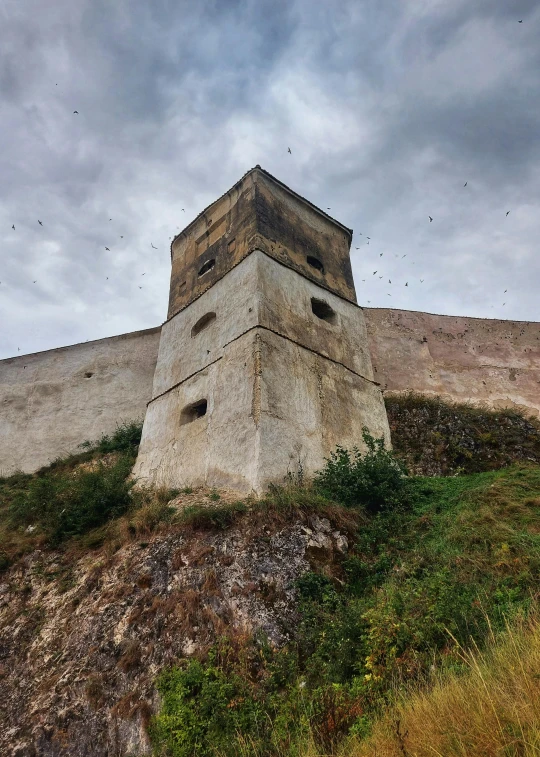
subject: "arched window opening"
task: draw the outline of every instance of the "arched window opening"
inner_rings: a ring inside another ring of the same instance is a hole
[[[192,338],[198,335],[202,331],[208,327],[216,318],[216,312],[209,312],[202,316],[195,324],[192,328],[191,333]]]
[[[207,409],[207,399],[202,399],[185,407],[181,412],[180,421],[180,425],[185,425],[194,421],[206,415]]]
[[[311,298],[311,305],[312,311],[318,318],[334,325],[337,321],[337,314],[327,302],[315,298]]]
[[[307,261],[309,265],[317,270],[322,273],[324,273],[324,268],[323,264],[319,259],[312,256],[307,256]]]
[[[203,276],[205,274],[213,268],[215,264],[215,259],[211,259],[211,260],[206,261],[199,271],[198,276],[199,277]]]

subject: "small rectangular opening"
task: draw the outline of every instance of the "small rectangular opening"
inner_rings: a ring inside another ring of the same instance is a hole
[[[180,418],[180,425],[185,425],[194,421],[206,415],[207,409],[207,399],[202,399],[187,406],[182,410]]]
[[[317,258],[313,256],[308,255],[306,259],[308,264],[313,268],[317,270],[321,273],[324,274],[324,266],[322,262]]]
[[[320,300],[316,298],[311,298],[311,305],[312,311],[316,317],[331,324],[335,324],[337,321],[337,314],[326,301]]]

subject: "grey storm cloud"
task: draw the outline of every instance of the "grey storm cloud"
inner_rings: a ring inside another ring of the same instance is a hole
[[[351,251],[359,304],[473,316],[538,320],[540,201],[540,10],[536,0],[496,3],[489,0],[375,0],[313,3],[309,0],[275,0],[119,2],[5,0],[0,9],[0,358],[154,326],[165,318],[170,270],[169,239],[257,162],[356,232]],[[384,279],[370,276],[376,267]]]

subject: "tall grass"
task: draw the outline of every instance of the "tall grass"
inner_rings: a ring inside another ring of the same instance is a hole
[[[370,738],[362,742],[352,739],[344,746],[340,754],[350,757],[483,757],[538,757],[540,753],[540,618],[537,614],[528,620],[509,626],[499,638],[493,637],[483,652],[476,648],[460,651],[467,670],[463,675],[440,675],[431,691],[416,690],[401,696],[399,703],[375,724]]]

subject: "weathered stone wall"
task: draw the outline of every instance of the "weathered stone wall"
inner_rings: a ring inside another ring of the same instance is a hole
[[[319,469],[337,444],[362,446],[362,427],[367,426],[376,436],[390,436],[380,388],[374,382],[362,309],[328,291],[257,249],[184,309],[163,325],[153,390],[134,473],[141,482],[179,488],[203,485],[258,492],[301,467],[308,475]],[[192,415],[190,409],[204,405],[204,412]]]
[[[384,309],[364,309],[370,349],[375,377],[385,393],[409,390],[462,402],[482,403],[493,408],[512,407],[540,417],[540,324],[536,322],[508,321],[434,315],[420,312]]]
[[[374,374],[367,373],[368,361],[360,348],[366,342],[355,338],[355,328],[344,327],[348,339],[331,339],[331,326],[315,318],[308,320],[301,317],[302,301],[296,288],[280,287],[281,275],[274,276],[274,266],[265,264],[268,293],[257,304],[267,326],[274,331],[282,313],[290,311],[290,317],[282,321],[287,338],[301,342],[369,379],[372,374],[387,394],[408,389],[453,400],[483,403],[491,407],[514,407],[540,417],[540,324],[433,315],[417,312],[383,309],[363,309]],[[31,472],[60,455],[76,451],[79,443],[113,431],[119,422],[143,417],[151,396],[161,330],[157,328],[0,361],[0,475],[19,470]],[[166,361],[172,375],[156,374],[155,395],[198,370],[218,357],[213,344],[207,343],[213,329],[234,326],[235,318],[224,317],[200,333],[201,365],[190,362],[198,356],[190,350],[190,361],[179,350]],[[175,340],[192,339],[190,331],[197,318],[209,310],[217,312],[218,302],[227,312],[247,302],[243,279],[230,301],[221,296],[217,286],[208,291],[209,301],[202,300],[181,330],[182,318],[170,322],[170,340],[162,342],[162,350],[172,349]],[[325,295],[341,318],[350,318],[351,305],[340,309],[341,299]],[[315,343],[322,328],[330,332],[325,347]],[[224,333],[219,337],[223,344],[236,335]],[[255,325],[246,316],[245,328]]]
[[[99,438],[102,434],[112,432],[120,422],[144,418],[147,403],[150,398],[161,328],[151,329],[0,361],[0,474],[5,475],[19,470],[31,472],[59,456],[74,452],[82,441]]]
[[[259,167],[250,171],[230,190],[207,208],[173,240],[171,247],[172,267],[168,317],[171,318],[209,289],[254,250],[258,249],[326,289],[354,302],[356,298],[349,254],[352,232],[288,188]]]

